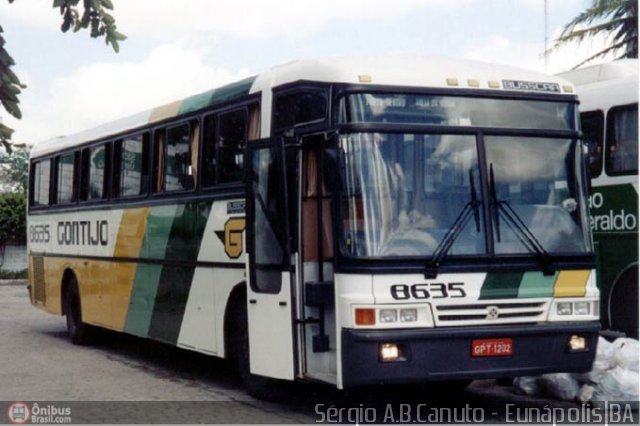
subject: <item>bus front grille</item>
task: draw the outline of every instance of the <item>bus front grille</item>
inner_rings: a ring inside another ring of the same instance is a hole
[[[46,301],[45,280],[44,277],[44,256],[32,256],[33,268],[33,297],[36,302],[44,304]]]
[[[548,301],[532,301],[530,302],[515,302],[511,303],[505,302],[452,305],[447,305],[435,306],[435,314],[436,326],[487,324],[497,324],[531,322],[542,321],[546,319],[546,315],[548,311]]]

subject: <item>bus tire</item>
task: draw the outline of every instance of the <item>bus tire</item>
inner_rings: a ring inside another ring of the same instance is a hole
[[[611,288],[608,299],[607,306],[611,330],[624,332],[629,337],[638,339],[638,330],[639,326],[638,321],[638,302],[639,298],[638,285],[638,266],[636,265],[624,271],[616,280]]]
[[[76,345],[88,344],[92,327],[82,321],[82,314],[80,296],[76,278],[72,273],[68,279],[68,287],[66,292],[64,301],[67,330],[72,343]]]
[[[248,330],[248,320],[246,303],[246,299],[237,304],[235,311],[235,333],[234,331],[237,368],[240,377],[249,395],[258,399],[265,400],[275,400],[280,399],[277,381],[263,376],[252,374],[250,370],[250,354]]]

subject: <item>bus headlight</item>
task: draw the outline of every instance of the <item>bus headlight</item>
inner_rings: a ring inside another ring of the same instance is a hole
[[[379,312],[379,321],[382,323],[390,323],[397,322],[398,315],[397,310],[393,309],[381,309]]]
[[[571,302],[561,302],[557,303],[556,308],[557,315],[572,315],[573,311],[573,307]]]
[[[417,309],[400,309],[400,321],[403,322],[413,322],[417,321]]]
[[[577,302],[575,303],[574,304],[574,311],[576,315],[589,315],[590,313],[590,302]]]

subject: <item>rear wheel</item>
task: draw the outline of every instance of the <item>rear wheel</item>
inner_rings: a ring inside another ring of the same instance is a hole
[[[73,275],[69,280],[69,286],[65,296],[65,309],[67,330],[72,343],[78,345],[86,344],[90,336],[91,328],[92,327],[82,322],[82,315],[80,297],[76,279]]]

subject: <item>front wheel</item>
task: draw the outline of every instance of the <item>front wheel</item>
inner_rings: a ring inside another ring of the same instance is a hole
[[[79,291],[75,277],[72,277],[67,291],[65,297],[65,310],[67,330],[72,343],[76,345],[87,344],[90,336],[91,328],[88,324],[83,323]]]

